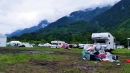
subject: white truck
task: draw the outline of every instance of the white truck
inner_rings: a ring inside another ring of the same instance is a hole
[[[109,32],[106,32],[102,33],[92,33],[91,39],[92,38],[94,42],[94,44],[100,43],[98,44],[102,44],[100,45],[106,49],[103,50],[111,52],[115,47],[115,42],[114,41],[115,37],[113,37]]]
[[[65,42],[63,41],[51,41],[51,48],[61,48],[64,43],[65,45]]]

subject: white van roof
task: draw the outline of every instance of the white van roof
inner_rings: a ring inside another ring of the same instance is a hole
[[[113,36],[108,32],[104,33],[92,33],[92,37],[91,35],[92,39],[100,38],[101,39],[107,39],[111,36]]]

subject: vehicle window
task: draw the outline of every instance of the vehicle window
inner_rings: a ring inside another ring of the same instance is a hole
[[[58,43],[52,43],[52,45],[58,45]]]
[[[105,40],[97,40],[97,43],[105,43]]]

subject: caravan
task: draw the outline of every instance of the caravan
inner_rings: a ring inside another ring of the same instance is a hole
[[[106,51],[112,51],[115,47],[114,48],[115,43],[114,40],[115,38],[108,32],[104,32],[106,33],[92,33],[92,36],[91,36],[94,41],[94,44],[97,44],[98,43],[102,45],[102,47],[104,47]]]
[[[51,41],[51,48],[61,48],[64,43],[65,45],[65,42],[63,41]]]

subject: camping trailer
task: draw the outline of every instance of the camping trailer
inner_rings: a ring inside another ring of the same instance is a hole
[[[108,32],[104,32],[106,33],[92,33],[92,36],[91,36],[94,42],[94,44],[98,44],[97,43],[101,44],[101,46],[105,48],[106,51],[112,51],[114,48],[115,43],[114,40],[115,38]]]
[[[63,41],[51,41],[51,48],[61,48],[64,43],[65,45],[65,42]]]
[[[7,38],[8,37],[2,34],[0,34],[0,47],[6,47]]]

